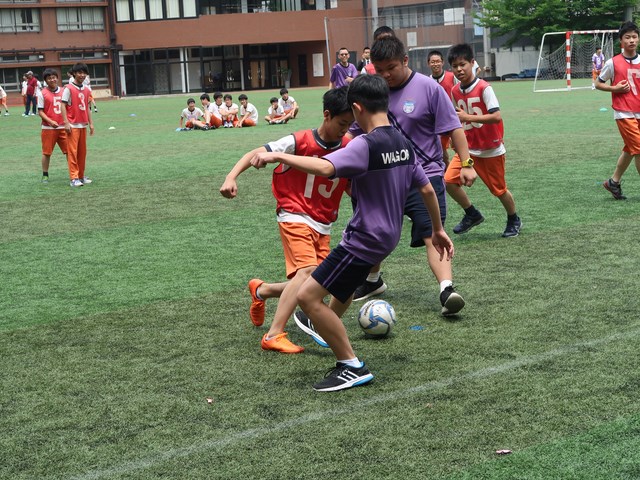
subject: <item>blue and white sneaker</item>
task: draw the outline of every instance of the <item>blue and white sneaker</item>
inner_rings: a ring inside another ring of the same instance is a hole
[[[324,340],[316,331],[311,321],[303,311],[299,310],[295,312],[294,317],[295,322],[300,329],[305,333],[311,337],[317,344],[324,348],[328,348],[330,346]]]
[[[322,381],[313,385],[313,389],[317,391],[322,391],[329,392],[342,390],[369,383],[374,377],[363,362],[361,367],[357,368],[338,362],[335,368],[329,370]]]

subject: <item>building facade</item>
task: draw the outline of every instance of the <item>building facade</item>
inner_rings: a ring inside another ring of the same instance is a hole
[[[416,64],[422,70],[424,49],[466,41],[482,46],[482,38],[477,38],[471,14],[475,2],[468,0],[438,1],[395,0],[391,2],[364,0],[115,0],[101,1],[79,0],[0,0],[0,84],[9,92],[19,93],[23,73],[29,70],[40,76],[45,67],[57,67],[65,79],[68,68],[79,60],[88,64],[93,88],[99,96],[148,95],[175,93],[249,90],[328,85],[331,66],[336,63],[336,50],[346,46],[352,53],[350,61],[357,64],[363,47],[370,44],[372,31],[379,25],[390,25],[414,53]]]

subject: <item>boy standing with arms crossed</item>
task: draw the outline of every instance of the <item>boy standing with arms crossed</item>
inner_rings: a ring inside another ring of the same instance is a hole
[[[41,90],[37,97],[37,104],[39,115],[42,120],[41,142],[42,144],[42,170],[43,172],[42,183],[47,184],[49,179],[48,171],[50,163],[50,159],[56,144],[57,144],[64,155],[67,156],[67,136],[61,110],[62,96],[63,90],[58,84],[58,75],[56,71],[50,68],[46,68],[43,73],[43,77],[47,86]]]
[[[462,161],[459,155],[454,156],[445,174],[447,192],[464,210],[465,214],[460,223],[453,228],[453,233],[462,234],[484,221],[482,214],[476,209],[463,189],[460,174],[464,168],[474,167],[477,173],[493,195],[499,199],[507,213],[507,225],[501,237],[514,237],[518,235],[522,225],[521,220],[517,214],[514,199],[506,184],[505,173],[505,149],[503,141],[504,130],[498,101],[492,88],[487,82],[476,77],[472,47],[467,44],[453,45],[449,51],[448,60],[459,83],[454,86],[451,93],[458,116],[464,127],[471,158]]]
[[[331,225],[337,218],[341,198],[347,185],[347,179],[329,179],[305,173],[282,164],[276,167],[273,172],[272,191],[277,201],[277,219],[285,257],[286,273],[289,282],[269,284],[259,279],[252,279],[249,283],[249,289],[252,299],[250,317],[253,324],[259,326],[263,325],[265,313],[265,300],[269,298],[280,298],[270,329],[261,339],[262,349],[288,353],[301,353],[304,349],[288,340],[284,329],[297,304],[296,296],[299,288],[317,266],[329,253],[330,231]],[[240,159],[227,176],[219,191],[225,198],[234,198],[237,194],[236,178],[251,166],[250,160],[259,152],[278,152],[321,157],[343,147],[346,143],[345,135],[354,118],[347,100],[346,87],[327,91],[323,97],[323,121],[318,129],[300,131],[248,152]]]
[[[356,77],[349,87],[348,100],[356,120],[366,134],[355,138],[343,149],[324,156],[320,159],[274,152],[256,154],[250,162],[259,169],[267,163],[278,162],[314,175],[330,178],[352,178],[352,196],[357,200],[357,207],[343,234],[341,242],[317,268],[300,288],[297,297],[298,302],[319,333],[329,345],[336,357],[336,366],[324,379],[313,386],[316,391],[337,391],[368,383],[373,379],[373,375],[354,353],[340,316],[348,306],[354,291],[367,276],[372,266],[382,261],[396,246],[400,239],[405,201],[412,189],[418,188],[433,222],[433,243],[440,256],[450,259],[455,250],[440,221],[440,210],[435,192],[423,170],[417,162],[409,140],[390,125],[387,115],[389,90],[384,80],[375,74]],[[342,306],[334,311],[322,301],[330,293]]]
[[[76,63],[71,70],[73,80],[69,82],[63,91],[61,102],[61,111],[67,138],[67,160],[71,180],[69,184],[73,187],[80,187],[93,182],[85,176],[87,126],[89,126],[90,135],[94,135],[94,128],[90,109],[88,103],[90,89],[83,84],[85,78],[88,74],[88,66],[83,63]]]
[[[609,191],[616,200],[625,200],[621,186],[621,178],[634,158],[636,169],[640,172],[640,109],[640,59],[637,53],[640,32],[635,23],[626,22],[620,27],[619,34],[622,49],[622,53],[606,61],[604,66],[595,84],[596,89],[611,92],[612,98],[612,107],[614,111],[614,118],[624,144],[623,150],[618,160],[612,177],[603,183],[604,188]]]

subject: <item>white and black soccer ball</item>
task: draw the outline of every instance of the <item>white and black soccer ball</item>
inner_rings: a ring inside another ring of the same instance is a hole
[[[396,314],[392,305],[383,300],[375,299],[367,302],[362,306],[359,312],[358,319],[359,324],[365,333],[370,336],[379,337],[387,336],[392,330],[396,323]]]

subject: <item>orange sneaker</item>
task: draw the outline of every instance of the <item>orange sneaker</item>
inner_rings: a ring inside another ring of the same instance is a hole
[[[252,299],[252,303],[250,307],[250,318],[252,322],[255,326],[260,326],[264,323],[265,313],[265,302],[257,297],[257,293],[258,287],[264,283],[264,281],[257,279],[253,279],[249,281],[248,286]]]
[[[304,350],[304,348],[300,346],[294,344],[286,338],[288,333],[284,332],[286,333],[279,334],[267,340],[267,334],[263,335],[261,342],[261,346],[263,350],[270,350],[277,351],[283,353],[289,353],[293,354],[298,353],[302,353]]]

